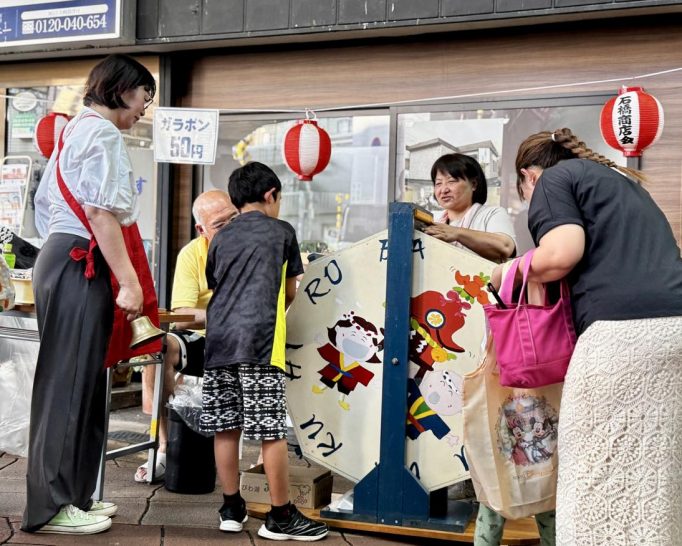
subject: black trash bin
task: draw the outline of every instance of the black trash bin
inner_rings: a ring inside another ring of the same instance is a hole
[[[206,437],[194,431],[187,426],[175,410],[168,408],[168,439],[165,478],[165,486],[167,490],[178,493],[187,494],[205,494],[214,491],[216,482],[216,474],[214,452],[214,437]]]

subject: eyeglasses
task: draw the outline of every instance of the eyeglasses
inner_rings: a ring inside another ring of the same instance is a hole
[[[200,224],[205,231],[211,231],[216,232],[218,231],[233,221],[237,214],[234,214],[228,218],[224,220],[219,221],[209,225],[204,224]]]
[[[150,99],[145,99],[144,105],[144,109],[147,110],[153,103],[153,98],[148,98]]]

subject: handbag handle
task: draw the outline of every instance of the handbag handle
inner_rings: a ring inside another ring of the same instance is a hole
[[[519,295],[519,302],[523,300],[526,290],[527,280],[531,262],[536,248],[533,248],[524,255],[513,260],[513,261],[503,280],[500,291],[500,297],[505,304],[512,305],[517,302],[512,301],[514,281],[521,259],[525,257],[525,260],[523,272],[523,280],[520,294]]]

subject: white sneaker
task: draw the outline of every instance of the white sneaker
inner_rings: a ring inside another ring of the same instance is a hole
[[[87,511],[91,515],[102,516],[106,516],[110,517],[114,516],[117,512],[118,507],[115,503],[95,500],[92,504],[91,508]]]
[[[91,515],[87,512],[83,511],[72,505],[66,505],[45,525],[36,532],[41,533],[70,534],[69,535],[93,534],[101,532],[110,528],[112,523],[110,518],[106,516]]]

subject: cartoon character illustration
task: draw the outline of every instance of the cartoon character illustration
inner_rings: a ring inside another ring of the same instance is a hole
[[[532,436],[530,442],[530,453],[529,460],[535,463],[550,459],[552,454],[548,446],[550,445],[552,432],[552,425],[550,419],[545,419],[544,422],[533,417],[530,421]]]
[[[340,318],[333,327],[327,329],[329,342],[318,348],[318,352],[327,363],[325,367],[317,372],[321,377],[320,381],[322,385],[313,385],[312,390],[315,394],[320,394],[329,388],[336,387],[341,394],[338,404],[345,410],[349,410],[350,406],[345,397],[357,388],[358,383],[367,386],[374,376],[372,372],[363,367],[362,363],[381,363],[377,353],[383,350],[383,328],[380,333],[372,323],[351,311]]]
[[[551,459],[556,450],[558,417],[556,410],[550,405],[544,397],[536,397],[526,394],[508,397],[500,409],[500,418],[497,425],[498,447],[501,453],[516,465],[521,466],[527,466],[537,464]]]
[[[463,311],[471,308],[470,304],[463,301],[457,293],[449,291],[446,296],[436,291],[427,291],[411,299],[411,308],[409,350],[409,360],[419,368],[413,376],[418,385],[426,373],[432,370],[435,363],[441,363],[456,358],[455,353],[464,352],[463,348],[453,341],[453,334],[465,325],[465,316]]]
[[[407,436],[414,441],[419,435],[427,431],[431,431],[437,439],[442,439],[447,436],[448,443],[452,445],[457,444],[459,437],[450,434],[450,429],[441,416],[450,416],[462,412],[462,389],[463,381],[461,375],[449,370],[426,372],[420,385],[413,379],[408,379],[408,395]]]
[[[516,425],[511,428],[514,439],[513,447],[511,453],[511,457],[515,465],[519,465],[524,466],[530,463],[525,450],[530,446],[530,443],[525,440],[525,431],[518,425]]]
[[[298,491],[298,495],[294,498],[292,502],[300,505],[304,504],[308,500],[312,490],[312,486],[303,484],[304,485],[297,485]]]
[[[488,295],[484,288],[490,279],[490,277],[480,273],[477,275],[463,275],[457,270],[455,273],[455,280],[459,286],[454,287],[453,290],[470,303],[476,301],[480,304],[488,304],[489,300]]]

